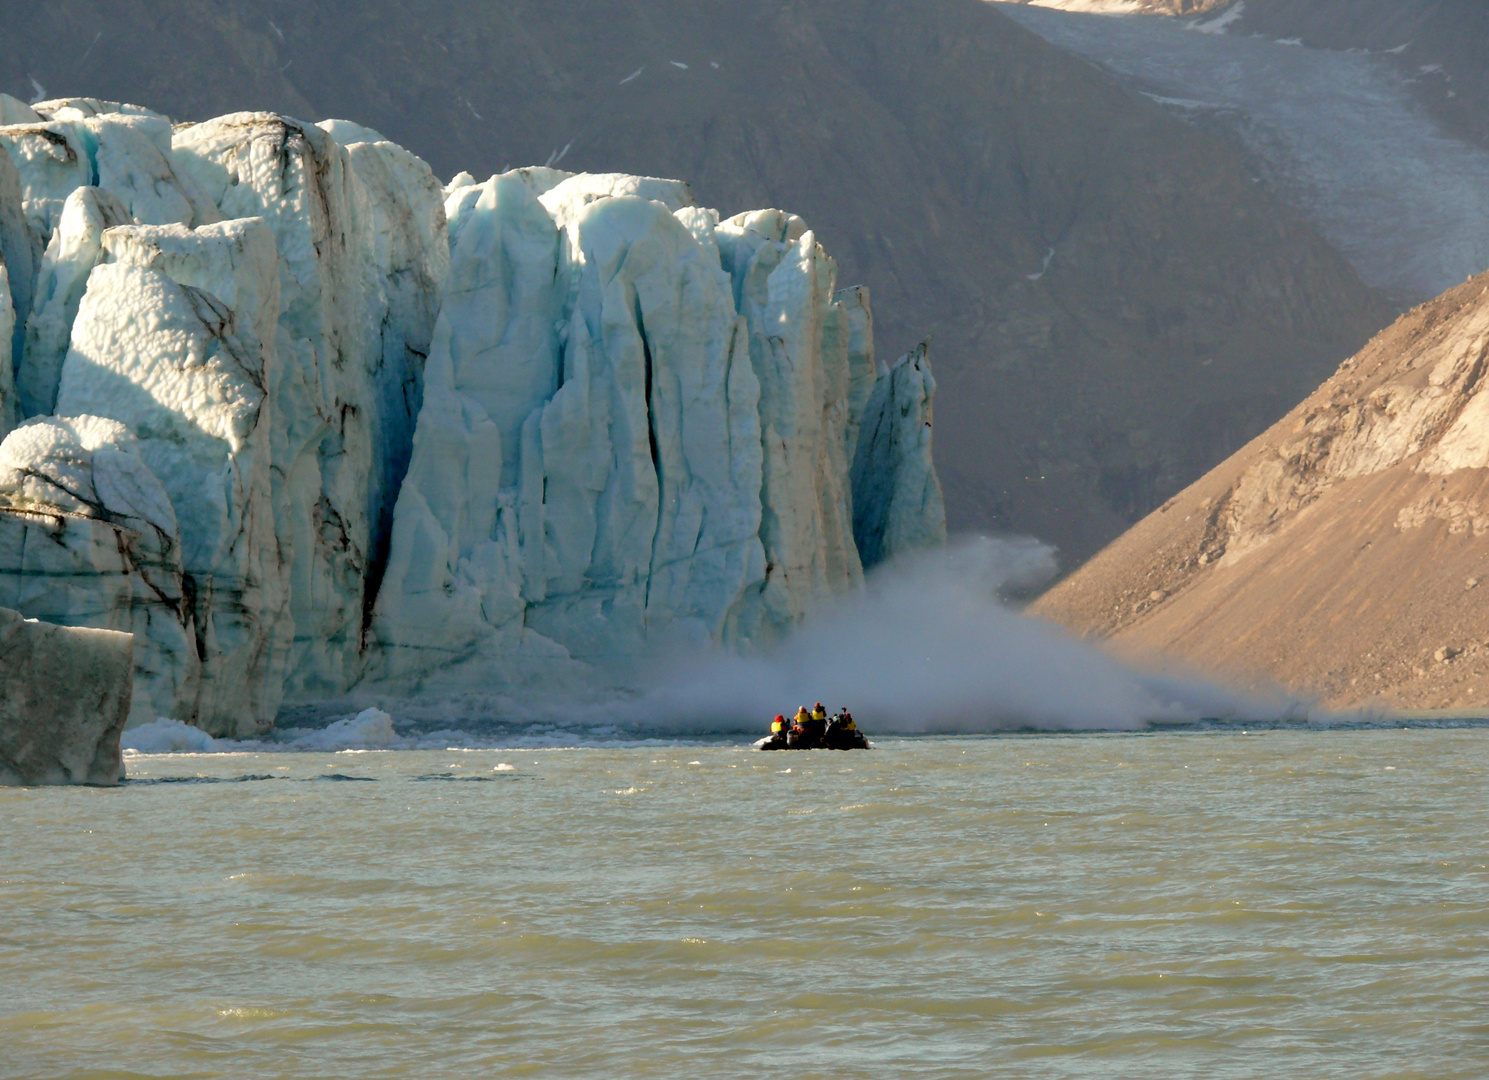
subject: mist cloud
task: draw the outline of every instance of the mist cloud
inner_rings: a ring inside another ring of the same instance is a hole
[[[639,699],[619,707],[620,718],[681,733],[715,729],[761,730],[770,716],[821,700],[830,710],[847,705],[870,733],[983,733],[1014,730],[1137,730],[1149,725],[1213,719],[1277,719],[1300,709],[1294,702],[1254,699],[1219,687],[1140,673],[1047,623],[1015,612],[1001,597],[1032,588],[1055,572],[1053,551],[1036,543],[975,537],[881,567],[869,576],[865,590],[825,607],[780,645],[749,656],[713,654],[675,659],[655,673]]]

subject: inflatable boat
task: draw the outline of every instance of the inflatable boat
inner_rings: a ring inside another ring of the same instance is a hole
[[[847,729],[830,723],[821,735],[808,729],[794,728],[762,738],[754,744],[757,749],[768,751],[825,749],[836,750],[872,749],[871,744],[861,731],[856,728]]]

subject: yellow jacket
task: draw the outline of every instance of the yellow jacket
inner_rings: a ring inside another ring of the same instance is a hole
[[[799,726],[804,726],[810,722],[812,718],[811,714],[803,707],[800,707],[795,718],[795,724]]]

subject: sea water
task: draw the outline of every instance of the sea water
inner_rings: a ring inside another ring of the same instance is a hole
[[[0,1077],[928,1077],[1483,1078],[1489,1071],[1489,730],[1344,731],[883,740],[875,752],[768,754],[725,743],[534,749],[131,756],[122,789],[0,789]]]

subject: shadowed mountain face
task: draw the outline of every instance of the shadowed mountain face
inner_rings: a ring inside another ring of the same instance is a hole
[[[1489,650],[1484,617],[1489,585],[1489,276],[1485,274],[1412,311],[1381,335],[1275,426],[1165,505],[1038,601],[1033,610],[1085,635],[1109,637],[1121,652],[1173,657],[1213,673],[1272,680],[1344,707],[1377,699],[1405,708],[1482,707],[1489,701]]]
[[[1192,124],[1029,33],[980,0],[791,0],[772,4],[698,0],[562,0],[457,4],[415,0],[197,0],[44,0],[7,15],[0,89],[24,97],[82,94],[140,102],[186,120],[242,109],[274,109],[309,119],[338,115],[373,127],[425,157],[442,176],[551,161],[568,170],[623,171],[686,178],[701,202],[726,212],[775,205],[802,214],[841,264],[840,283],[871,286],[880,352],[895,355],[930,334],[939,384],[937,450],[952,528],[1029,532],[1058,545],[1073,565],[1280,416],[1386,320],[1381,305],[1311,226],[1254,183],[1251,162],[1229,135]]]

